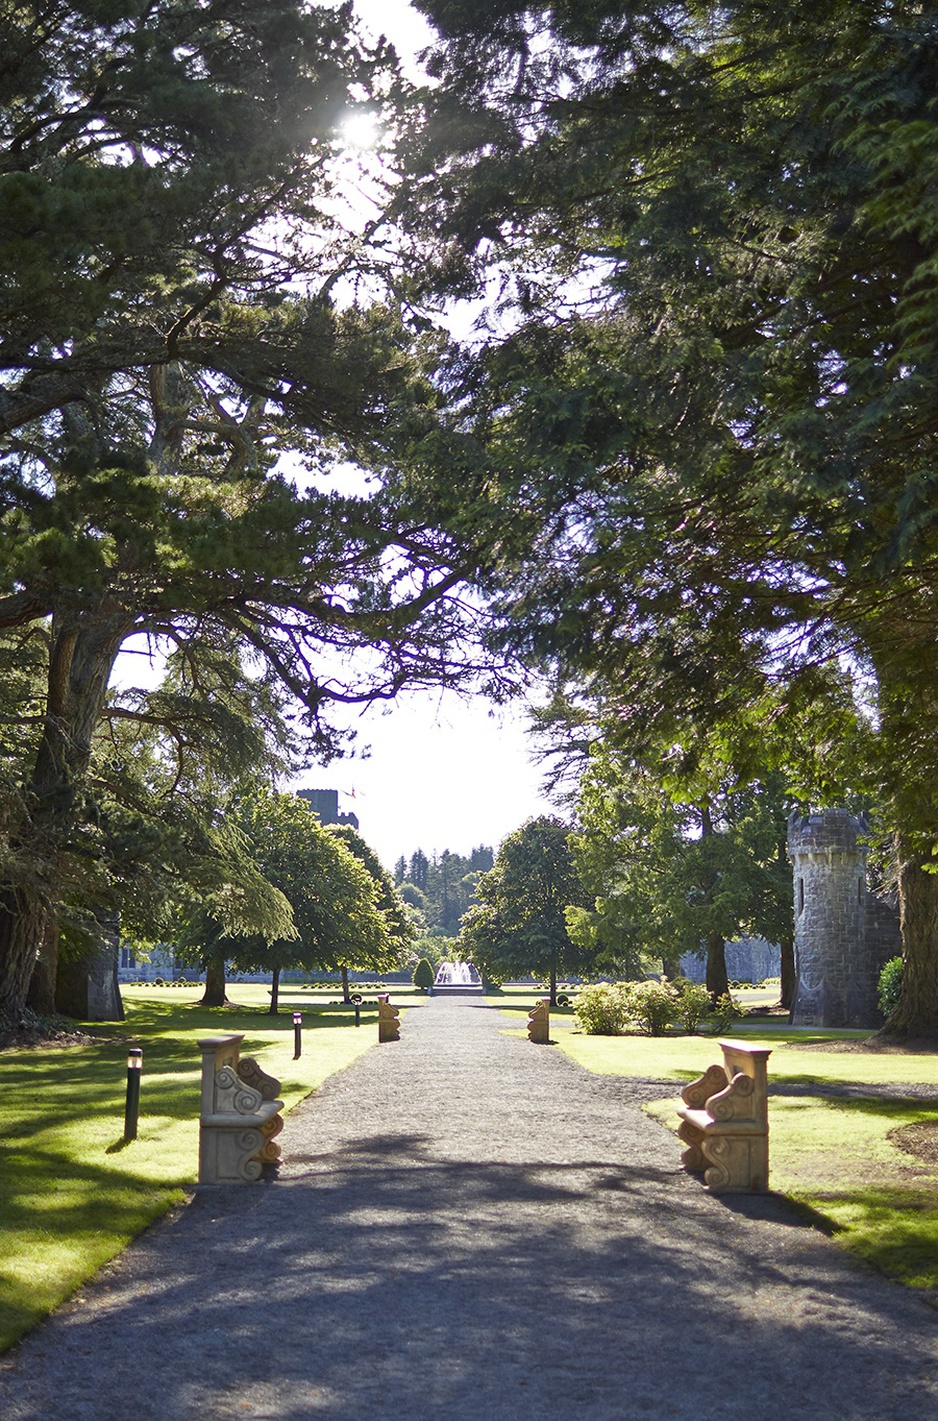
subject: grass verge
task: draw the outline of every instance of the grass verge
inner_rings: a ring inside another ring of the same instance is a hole
[[[770,1100],[771,1185],[867,1264],[907,1285],[938,1294],[938,1160],[911,1155],[895,1138],[902,1129],[935,1122],[935,1107],[908,1099],[857,1098],[833,1099],[807,1094],[795,1096],[773,1095]],[[767,1034],[752,1028],[733,1028],[732,1036],[771,1046],[770,1084],[849,1084],[874,1087],[881,1084],[938,1085],[938,1053],[864,1050],[858,1044],[844,1050],[829,1048],[869,1033],[786,1031]],[[597,1037],[564,1032],[557,1039],[562,1050],[595,1073],[680,1081],[693,1079],[720,1056],[714,1041],[700,1038]],[[647,1106],[646,1111],[670,1129],[677,1129],[677,1095]]]
[[[127,1245],[140,1231],[186,1197],[197,1176],[199,1077],[198,1036],[244,1032],[242,1055],[255,1055],[265,1070],[279,1079],[286,1111],[375,1042],[377,1009],[363,1005],[358,1029],[350,1009],[305,991],[301,1002],[284,993],[285,1011],[273,1018],[265,1012],[266,994],[262,987],[233,987],[238,1006],[207,1010],[195,1004],[202,989],[126,988],[123,992],[127,1017],[123,1023],[87,1025],[95,1043],[61,1050],[38,1048],[0,1052],[0,1350],[5,1349]],[[138,1138],[127,1145],[122,1140],[127,1048],[142,1046],[144,1063]],[[292,1010],[302,1007],[304,1019],[302,1056],[295,1062]]]

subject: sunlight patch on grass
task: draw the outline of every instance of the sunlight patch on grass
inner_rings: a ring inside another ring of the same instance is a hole
[[[350,1008],[328,1010],[312,1000],[303,1001],[302,1056],[295,1062],[292,1010],[271,1018],[258,993],[240,1008],[204,1009],[195,1004],[202,989],[125,989],[126,1022],[88,1025],[88,1032],[101,1040],[81,1047],[0,1052],[0,1349],[7,1347],[126,1246],[136,1234],[186,1197],[197,1176],[200,1061],[197,1037],[243,1031],[242,1055],[256,1055],[262,1068],[279,1079],[286,1112],[376,1042],[376,1009],[363,1008],[358,1029]],[[122,1141],[127,1045],[141,1045],[144,1055],[138,1139],[127,1144]]]
[[[772,1049],[769,1065],[770,1082],[808,1084],[817,1083],[921,1084],[938,1086],[938,1053],[891,1053],[857,1050],[841,1052],[806,1050],[806,1043],[858,1040],[870,1034],[861,1032],[787,1030],[768,1033],[737,1025],[723,1035]],[[593,1036],[573,1031],[562,1035],[561,1048],[582,1066],[596,1073],[686,1082],[697,1077],[711,1064],[720,1060],[720,1050],[715,1038],[694,1036],[669,1037],[625,1036],[613,1037]]]
[[[887,1136],[889,1132],[904,1125],[934,1119],[934,1110],[901,1100],[863,1099],[837,1100],[779,1096],[770,1098],[770,1186],[823,1221],[840,1243],[872,1267],[912,1287],[938,1290],[938,1169],[898,1148]],[[678,1096],[644,1106],[646,1113],[676,1132]]]

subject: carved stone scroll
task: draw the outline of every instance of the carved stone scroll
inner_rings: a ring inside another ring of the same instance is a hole
[[[378,996],[378,1043],[396,1041],[400,1039],[399,1009],[390,1004],[389,998],[387,994]]]
[[[242,1080],[259,1092],[263,1100],[272,1100],[277,1098],[281,1087],[280,1081],[261,1070],[254,1058],[249,1057],[238,1060],[237,1071]]]
[[[550,1037],[549,998],[538,1001],[528,1015],[528,1039],[539,1044],[549,1044]]]
[[[276,1162],[282,1152],[273,1140],[283,1127],[281,1112],[283,1102],[273,1098],[280,1083],[262,1071],[250,1057],[240,1061],[241,1035],[200,1039],[202,1070],[200,1125],[199,1178],[201,1184],[249,1182],[260,1178],[263,1165]]]
[[[719,1043],[723,1053],[723,1065],[711,1065],[703,1076],[683,1089],[678,1136],[686,1146],[681,1161],[688,1171],[703,1171],[705,1184],[713,1192],[764,1192],[768,1186],[768,1113],[767,1060],[771,1049],[727,1041]]]

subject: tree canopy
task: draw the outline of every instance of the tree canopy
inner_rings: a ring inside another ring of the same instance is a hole
[[[567,930],[567,910],[572,906],[586,906],[587,900],[571,858],[568,842],[569,827],[556,818],[543,816],[528,821],[501,843],[493,867],[478,880],[478,903],[466,915],[459,940],[460,956],[474,963],[484,978],[501,981],[507,977],[541,973],[549,978],[552,1002],[556,1000],[557,974],[579,972],[595,960],[596,952],[576,944]]]
[[[714,1000],[728,992],[725,942],[748,933],[782,945],[790,961],[793,937],[792,877],[785,850],[789,809],[777,774],[760,783],[735,785],[714,775],[690,785],[669,765],[648,766],[626,761],[607,743],[596,748],[580,786],[577,830],[571,838],[573,860],[585,888],[595,897],[594,905],[577,913],[571,924],[572,936],[586,944],[600,935],[637,969],[643,957],[656,956],[668,977],[678,976],[681,954],[706,955],[706,984]]]
[[[270,708],[322,756],[342,743],[328,716],[329,704],[392,697],[402,684],[458,679],[480,663],[469,648],[478,611],[454,595],[474,559],[446,530],[446,511],[433,523],[414,504],[381,449],[432,432],[441,396],[429,379],[436,339],[409,326],[393,288],[395,248],[347,210],[339,127],[343,113],[365,102],[386,113],[400,101],[400,87],[388,49],[363,47],[353,30],[350,7],[307,6],[299,0],[214,0],[211,5],[49,2],[3,7],[4,53],[0,90],[0,632],[28,670],[29,687],[4,687],[5,722],[23,742],[4,762],[3,868],[0,877],[0,1015],[22,1007],[39,946],[55,933],[72,843],[98,811],[92,764],[96,735],[117,725],[159,728],[157,752],[171,761],[179,744],[212,738],[219,753],[235,726],[213,694],[220,681],[268,696]],[[137,647],[175,656],[178,678],[156,692],[113,683],[116,658],[133,638]],[[328,484],[334,470],[360,454],[379,471],[370,494],[346,495]]]
[[[290,923],[275,931],[231,933],[216,917],[201,908],[189,922],[183,935],[183,952],[207,967],[212,959],[243,971],[271,971],[274,983],[270,1010],[276,1014],[279,977],[283,969],[334,970],[354,965],[382,970],[396,954],[386,913],[379,904],[379,886],[367,868],[336,834],[324,827],[306,803],[295,795],[261,790],[243,794],[231,808],[231,814],[246,843],[259,875],[283,896],[290,908]]]
[[[439,28],[437,122],[423,138],[424,186],[444,213],[438,285],[477,291],[497,268],[510,332],[490,343],[472,376],[476,432],[486,440],[505,499],[542,511],[531,557],[503,577],[507,638],[521,654],[587,679],[622,714],[662,735],[673,722],[784,727],[805,714],[837,721],[843,677],[868,724],[866,774],[883,798],[895,833],[906,970],[892,1029],[914,1034],[938,1030],[937,809],[928,789],[936,774],[935,631],[935,222],[927,177],[938,140],[933,100],[938,60],[929,8],[914,3],[666,4],[422,3]],[[830,764],[826,793],[844,792]]]

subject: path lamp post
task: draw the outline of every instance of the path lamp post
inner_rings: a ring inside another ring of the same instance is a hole
[[[302,1014],[298,1011],[294,1011],[292,1015],[293,1019],[294,1035],[294,1060],[299,1059],[301,1055],[302,1045],[301,1037],[302,1033]]]
[[[132,1048],[128,1051],[127,1062],[127,1077],[124,1128],[124,1142],[131,1141],[137,1138],[141,1079],[142,1075],[143,1051],[139,1048]]]

